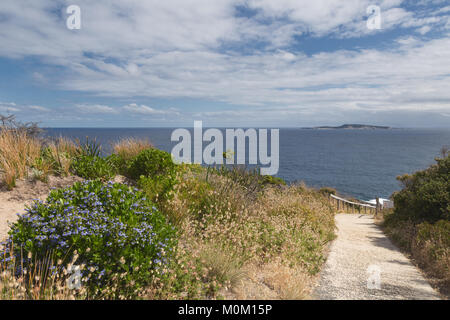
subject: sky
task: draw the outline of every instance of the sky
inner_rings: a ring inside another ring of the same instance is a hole
[[[448,0],[156,0],[110,0],[100,1],[78,0],[0,0],[0,115],[14,114],[20,121],[35,121],[46,127],[193,127],[193,120],[201,120],[207,127],[297,127],[359,123],[400,127],[437,127],[450,128],[450,4]],[[373,4],[380,7],[381,29],[369,29],[366,21],[372,17],[366,9]],[[67,7],[77,5],[80,9],[81,29],[69,29]]]

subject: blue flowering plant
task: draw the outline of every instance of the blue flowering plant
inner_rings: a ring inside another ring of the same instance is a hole
[[[155,281],[163,280],[176,246],[176,230],[146,197],[143,193],[126,185],[111,182],[104,184],[99,181],[83,181],[65,189],[53,190],[45,202],[35,201],[11,228],[7,242],[0,254],[0,259],[22,259],[20,265],[24,268],[33,268],[25,257],[30,253],[36,258],[47,259],[50,251],[53,261],[59,261],[58,265],[64,266],[66,271],[68,263],[80,266],[82,275],[82,282],[86,289],[90,298],[131,298],[136,297]],[[14,250],[8,250],[13,242]]]

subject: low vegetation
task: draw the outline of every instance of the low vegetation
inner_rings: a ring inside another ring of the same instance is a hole
[[[448,152],[444,151],[441,158],[436,159],[436,164],[425,170],[417,172],[411,175],[405,175],[398,178],[403,184],[403,189],[393,195],[395,205],[395,209],[384,212],[384,229],[397,245],[409,253],[417,264],[427,272],[436,286],[446,295],[450,296],[450,156]]]
[[[36,142],[36,150],[26,153],[23,172],[10,171],[16,179],[33,176],[44,181],[46,176],[75,174],[87,179],[68,188],[52,191],[45,202],[36,201],[12,226],[7,241],[3,243],[0,253],[0,297],[10,299],[129,299],[268,298],[301,299],[307,297],[311,281],[325,260],[324,253],[326,246],[334,237],[334,213],[327,199],[327,192],[319,192],[302,185],[287,185],[282,179],[262,176],[256,171],[238,167],[205,168],[197,165],[175,165],[168,153],[155,149],[147,141],[129,140],[117,142],[112,155],[104,157],[95,141],[73,143],[64,139],[49,142],[25,133],[23,139]],[[127,184],[107,182],[117,175],[128,177]],[[0,134],[19,137],[18,133],[3,129]],[[81,286],[73,286],[74,276],[79,272]],[[9,169],[0,163],[4,178]]]

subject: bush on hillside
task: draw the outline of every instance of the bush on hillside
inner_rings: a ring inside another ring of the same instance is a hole
[[[171,175],[175,173],[176,164],[174,163],[170,154],[166,152],[156,149],[147,149],[140,152],[135,158],[131,160],[128,166],[127,172],[129,177],[137,181],[141,176],[149,177],[153,178],[157,176]]]
[[[81,155],[74,158],[71,164],[71,169],[76,175],[86,179],[101,179],[106,180],[111,178],[115,176],[117,172],[114,162],[109,159],[111,158],[104,158],[97,156],[89,156]]]
[[[156,202],[159,201],[163,201],[167,200],[171,197],[171,193],[177,181],[175,174],[170,174],[166,175],[161,175],[153,177],[141,176],[138,181],[138,185],[146,194],[151,200]]]
[[[441,289],[441,293],[449,295],[450,281],[450,166],[450,157],[447,152],[443,152],[444,158],[436,159],[437,163],[425,170],[417,172],[411,175],[405,175],[398,178],[404,185],[402,190],[393,195],[395,208],[384,213],[384,228],[388,235],[403,249],[410,253],[414,259],[428,274],[434,278],[437,286]]]
[[[270,175],[265,175],[267,176],[262,176],[262,182],[260,182],[264,185],[286,185],[286,181],[279,177],[275,177]]]
[[[55,272],[63,272],[62,267],[68,268],[70,261],[74,260],[74,264],[82,267],[83,283],[90,298],[134,298],[155,279],[164,277],[164,270],[176,244],[174,228],[168,223],[166,219],[142,193],[125,185],[109,183],[105,185],[98,181],[87,181],[80,183],[76,183],[70,188],[52,191],[46,202],[36,202],[12,226],[7,245],[14,244],[13,252],[9,251],[10,246],[6,246],[5,252],[1,253],[2,260],[14,258],[22,262],[17,265],[32,271],[34,265],[26,258],[29,252],[36,260],[45,261],[51,255],[51,261],[63,261],[56,267],[50,267]]]
[[[437,163],[426,170],[419,171],[411,175],[404,175],[398,178],[402,183],[404,187],[401,191],[394,194],[394,199],[395,207],[394,214],[400,217],[411,219],[417,221],[422,221],[435,222],[441,219],[450,220],[450,156],[447,155],[444,159],[436,159]]]

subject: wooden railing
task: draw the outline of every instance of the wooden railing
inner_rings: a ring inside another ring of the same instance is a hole
[[[355,213],[369,213],[377,215],[381,208],[378,197],[377,200],[377,206],[350,201],[346,199],[330,194],[329,200],[332,205],[336,207],[338,212]]]

